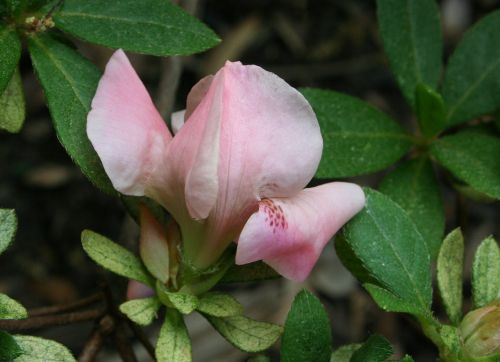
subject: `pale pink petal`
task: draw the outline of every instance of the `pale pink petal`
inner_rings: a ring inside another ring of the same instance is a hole
[[[141,258],[149,272],[157,279],[166,284],[169,278],[169,247],[166,230],[155,218],[146,206],[140,205],[140,252]]]
[[[195,248],[198,254],[195,259],[206,259],[198,263],[208,265],[216,259],[233,239],[237,237],[248,217],[256,210],[258,201],[262,198],[291,196],[300,191],[312,178],[317,168],[322,153],[322,138],[317,120],[310,106],[303,96],[279,77],[256,66],[244,66],[240,63],[227,63],[214,77],[207,94],[176,137],[181,136],[187,126],[195,122],[220,122],[220,138],[218,168],[219,187],[217,201],[205,223],[204,229],[203,244]],[[223,92],[220,106],[216,88],[222,86]],[[216,112],[209,112],[218,106],[222,108]]]
[[[167,145],[172,137],[163,120],[154,106],[145,88],[122,50],[117,50],[113,55],[107,65],[104,74],[99,83],[96,94],[92,102],[92,108],[88,116],[87,129],[88,136],[99,156],[107,173],[116,189],[124,194],[140,196],[145,194],[150,178],[157,172],[162,172],[161,160],[165,153]]]
[[[212,74],[203,78],[196,84],[192,88],[188,94],[186,102],[186,106],[185,121],[189,118],[196,108],[200,103],[206,94],[212,82],[214,77]]]
[[[145,298],[150,297],[155,295],[155,291],[151,288],[148,286],[144,284],[134,280],[130,280],[127,287],[126,298],[127,300]]]
[[[238,240],[236,259],[236,264],[245,264],[259,260],[263,260],[284,276],[292,280],[301,281],[307,277],[317,260],[324,247],[337,231],[351,218],[363,208],[365,200],[363,191],[359,186],[350,183],[334,182],[303,190],[293,197],[265,199],[259,203],[259,211],[252,215],[243,229]]]
[[[183,110],[172,113],[171,120],[171,126],[172,132],[174,135],[178,133],[181,128],[184,124],[185,112],[187,111]]]

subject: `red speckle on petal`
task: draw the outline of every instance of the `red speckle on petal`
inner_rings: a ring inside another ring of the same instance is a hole
[[[279,230],[284,230],[288,228],[288,224],[286,220],[286,216],[281,206],[279,205],[275,205],[271,199],[263,199],[260,203],[260,211],[266,214],[265,222],[273,229],[273,233],[275,233]]]

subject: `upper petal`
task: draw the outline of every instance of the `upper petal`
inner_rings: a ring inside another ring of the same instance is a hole
[[[161,165],[168,144],[172,137],[163,120],[156,109],[147,91],[122,50],[117,50],[108,62],[104,74],[99,83],[96,94],[92,102],[92,108],[87,118],[87,134],[100,158],[107,173],[116,189],[124,194],[142,196],[148,187],[148,183],[155,173],[163,172]]]
[[[345,223],[363,208],[365,200],[363,190],[355,184],[335,182],[304,190],[290,198],[283,198],[265,199],[259,203],[259,211],[252,215],[243,229],[238,240],[236,259],[236,264],[245,264],[259,260],[263,260],[284,276],[290,279],[301,281],[307,277],[318,258],[325,245],[340,228]]]

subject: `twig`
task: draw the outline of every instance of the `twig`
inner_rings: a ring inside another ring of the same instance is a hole
[[[95,358],[102,347],[105,339],[113,330],[115,327],[114,319],[106,314],[99,322],[98,326],[94,330],[91,335],[88,339],[78,359],[79,362],[92,362]]]
[[[124,323],[122,322],[114,331],[113,336],[116,348],[121,357],[124,362],[138,362],[137,358],[133,349],[127,337],[124,329],[122,328]]]
[[[150,356],[151,358],[155,359],[155,349],[142,329],[135,324],[130,319],[126,318],[126,320],[130,328],[133,332],[136,337],[146,350]]]
[[[87,297],[70,303],[65,304],[46,307],[35,308],[28,311],[28,316],[32,317],[53,314],[57,314],[59,313],[72,311],[80,308],[88,306],[98,301],[103,300],[103,294],[100,292]]]
[[[103,315],[105,310],[101,308],[78,312],[74,312],[57,315],[42,316],[30,317],[26,319],[16,320],[0,320],[0,329],[11,331],[27,330],[32,329],[37,329],[47,327],[58,326],[93,320]]]

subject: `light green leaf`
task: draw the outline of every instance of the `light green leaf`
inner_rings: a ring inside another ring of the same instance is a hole
[[[385,51],[389,60],[391,68],[404,95],[411,106],[415,107],[415,90],[418,83],[428,84],[432,88],[436,88],[441,73],[442,53],[442,41],[438,7],[435,0],[377,0],[377,12],[380,31]]]
[[[0,128],[12,133],[16,133],[20,131],[24,122],[25,116],[25,104],[24,95],[19,70],[17,69],[13,75],[4,92],[0,96]]]
[[[169,309],[167,312],[166,318],[161,328],[157,342],[155,351],[155,355],[158,362],[192,362],[191,343],[182,315],[174,309]]]
[[[412,303],[408,301],[404,300],[385,289],[379,286],[370,283],[366,283],[362,285],[369,293],[376,303],[384,310],[390,312],[407,313],[417,315],[422,315],[422,311]]]
[[[101,73],[93,64],[83,57],[73,48],[61,42],[47,34],[39,34],[28,38],[28,44],[33,66],[42,86],[59,140],[71,157],[89,179],[102,190],[113,195],[117,194],[104,170],[100,161],[87,136],[86,129],[87,116]]]
[[[340,347],[332,353],[330,360],[330,362],[350,362],[350,360],[354,352],[362,346],[362,344],[348,344],[350,345],[345,345]]]
[[[205,314],[216,317],[227,317],[239,315],[243,314],[243,306],[233,297],[227,294],[222,293],[218,292],[209,292],[200,297],[199,302],[197,308],[198,311]]]
[[[0,254],[4,252],[8,247],[13,240],[17,229],[17,218],[14,210],[10,209],[0,209]]]
[[[444,137],[432,145],[431,149],[431,153],[437,160],[441,164],[446,168],[454,175],[477,190],[493,198],[500,199],[500,159],[498,156],[500,153],[500,138],[475,132],[462,132],[457,134]]]
[[[67,348],[61,344],[57,342],[33,336],[17,335],[14,338],[24,353],[16,358],[13,362],[76,362],[75,359]]]
[[[369,189],[365,189],[366,200],[365,208],[352,219],[343,229],[344,236],[354,253],[371,275],[378,280],[378,284],[406,302],[414,305],[420,314],[428,314],[432,298],[430,266],[430,256],[425,242],[406,212],[388,197],[376,191]]]
[[[445,128],[446,122],[446,111],[444,102],[441,95],[426,85],[419,83],[416,89],[416,110],[419,126],[421,131],[426,137],[431,138],[441,132]]]
[[[195,18],[189,15],[177,6],[166,0],[126,0],[116,1],[111,4],[98,0],[65,0],[63,7],[54,17],[55,22],[57,27],[83,40],[113,48],[121,48],[131,51],[161,56],[174,55],[187,55],[206,50],[216,45],[220,40],[209,28]]]
[[[126,315],[130,320],[139,325],[144,326],[151,324],[153,320],[157,317],[157,313],[162,303],[155,297],[150,297],[148,298],[134,299],[121,304],[119,307],[120,311]]]
[[[28,317],[27,310],[20,303],[6,295],[0,292],[0,319],[23,319]]]
[[[370,173],[381,170],[390,165],[403,156],[407,151],[410,145],[410,136],[404,132],[400,126],[385,114],[366,103],[353,97],[332,91],[305,88],[300,90],[313,108],[319,121],[324,143],[323,155],[316,176],[320,178],[332,178],[353,176]]]
[[[0,95],[4,92],[15,71],[21,55],[21,42],[15,30],[0,23]]]
[[[495,239],[490,236],[481,242],[474,257],[472,271],[472,292],[474,307],[475,309],[482,307],[500,297],[500,249]]]
[[[484,17],[479,21],[465,34],[449,60],[443,84],[443,97],[448,107],[447,112],[447,122],[449,126],[455,125],[493,111],[500,108],[500,54],[500,33],[497,28],[500,21],[500,9]]]
[[[280,276],[276,271],[266,264],[260,261],[256,262],[243,265],[232,265],[219,282],[220,284],[231,283],[239,283],[259,281],[279,278]]]
[[[459,227],[447,235],[442,244],[437,261],[437,280],[440,293],[448,316],[454,325],[460,324],[462,313],[462,297],[463,273],[464,251],[464,238]]]
[[[281,347],[281,362],[323,361],[328,362],[330,359],[332,351],[331,346],[332,340],[330,324],[327,313],[319,300],[313,295],[305,290],[302,290],[295,298],[287,317],[285,324]]]
[[[82,245],[86,253],[97,263],[107,269],[121,276],[139,281],[151,287],[154,287],[154,282],[142,263],[135,255],[123,247],[103,236],[89,230],[82,231]]]
[[[413,221],[424,238],[432,258],[436,257],[440,247],[445,225],[444,208],[438,182],[431,164],[427,158],[423,157],[416,159],[407,161],[398,166],[395,170],[387,175],[379,186],[379,190],[388,196],[406,211],[411,220]]]
[[[272,346],[278,339],[282,332],[282,327],[274,324],[255,321],[243,316],[236,316],[221,318],[204,315],[207,319],[218,332],[229,342],[237,348],[243,351],[250,352],[260,352],[265,350]]]
[[[21,349],[12,336],[6,332],[0,330],[0,361],[4,362],[5,361],[12,361],[22,353]]]
[[[453,326],[447,325],[441,325],[439,330],[439,334],[443,343],[446,347],[447,353],[447,360],[454,361],[461,361],[459,354],[462,347],[462,342],[457,328]]]
[[[157,281],[156,285],[156,289],[157,295],[161,302],[165,305],[170,308],[174,308],[183,314],[189,314],[195,310],[198,306],[199,301],[196,296],[188,293],[180,292],[172,292],[167,289],[161,282]]]
[[[371,335],[368,339],[361,347],[354,352],[351,358],[350,362],[383,362],[394,353],[391,345],[384,337],[377,335]]]

